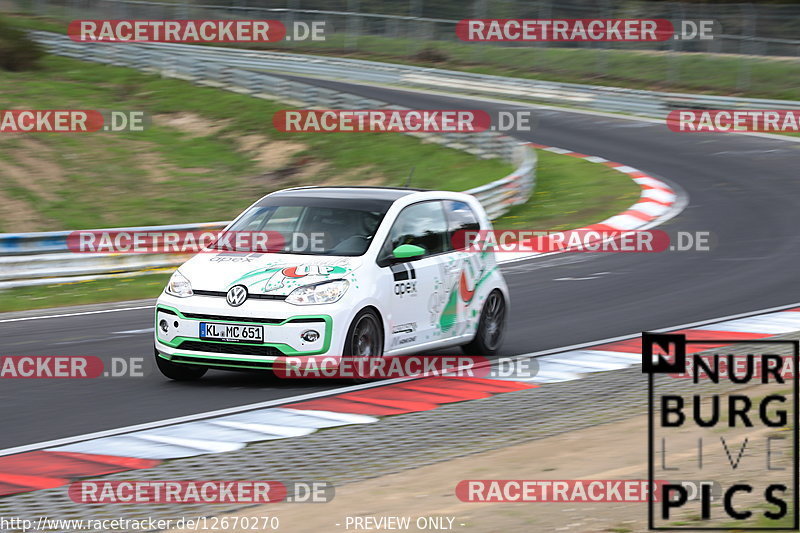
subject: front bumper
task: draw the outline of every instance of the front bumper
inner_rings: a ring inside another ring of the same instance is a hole
[[[194,296],[187,298],[178,298],[163,294],[156,303],[155,322],[155,345],[158,355],[173,362],[223,368],[271,369],[276,361],[288,356],[297,357],[328,355],[335,353],[341,354],[343,334],[335,331],[334,324],[349,324],[341,308],[335,305],[297,306],[280,301],[249,300],[239,307],[229,307],[224,298],[207,296]],[[200,338],[200,326],[202,322],[260,325],[264,326],[264,342],[227,342]],[[319,332],[319,338],[311,342],[303,339],[300,335],[309,330]],[[161,326],[166,323],[166,332]]]

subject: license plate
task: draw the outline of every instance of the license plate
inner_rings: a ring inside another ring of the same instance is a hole
[[[260,325],[253,325],[200,322],[200,338],[226,341],[245,342],[264,343],[264,327]]]

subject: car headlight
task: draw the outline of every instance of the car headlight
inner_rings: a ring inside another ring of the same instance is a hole
[[[349,286],[349,282],[345,280],[337,280],[333,281],[300,287],[291,292],[286,298],[286,302],[297,305],[324,304],[333,303],[342,298]]]
[[[176,270],[171,277],[166,287],[165,292],[170,295],[183,298],[188,297],[193,295],[191,284],[188,279]]]

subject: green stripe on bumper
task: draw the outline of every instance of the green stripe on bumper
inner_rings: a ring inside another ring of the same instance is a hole
[[[308,356],[324,354],[329,350],[332,338],[332,319],[330,315],[295,315],[276,324],[255,322],[251,323],[261,325],[266,328],[272,327],[279,327],[290,322],[302,319],[313,319],[325,322],[325,330],[323,344],[319,350],[305,351],[299,351],[284,343],[236,343],[243,345],[274,348],[280,351],[284,356]],[[154,321],[157,321],[157,314],[159,309],[169,310],[177,314],[179,318],[186,320],[239,324],[244,323],[233,320],[216,320],[185,317],[178,309],[160,303],[156,309]],[[228,344],[223,341],[213,341],[192,337],[175,337],[172,341],[168,342],[159,338],[160,343],[172,348],[176,348],[185,340],[195,341],[212,344]],[[237,360],[235,355],[218,354],[219,358]],[[158,324],[154,323],[155,330],[158,334]]]

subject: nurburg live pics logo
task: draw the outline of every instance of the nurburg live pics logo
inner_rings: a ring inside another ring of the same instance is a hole
[[[715,499],[709,487],[702,487],[699,499],[689,500],[685,488],[675,484],[663,485],[663,497],[657,502],[648,497],[648,527],[652,530],[799,530],[798,507],[798,379],[786,378],[797,369],[800,344],[798,340],[687,339],[685,334],[642,333],[643,373],[648,374],[648,476],[651,484],[671,470],[672,477],[694,475],[700,478],[719,477],[721,493]],[[689,371],[693,384],[688,388],[669,387],[668,381],[655,378],[655,374],[681,374]],[[747,371],[743,373],[726,372],[734,358],[747,358]],[[676,512],[691,512],[693,519],[685,520]],[[730,353],[737,348],[747,355]],[[792,355],[777,355],[787,349]]]

